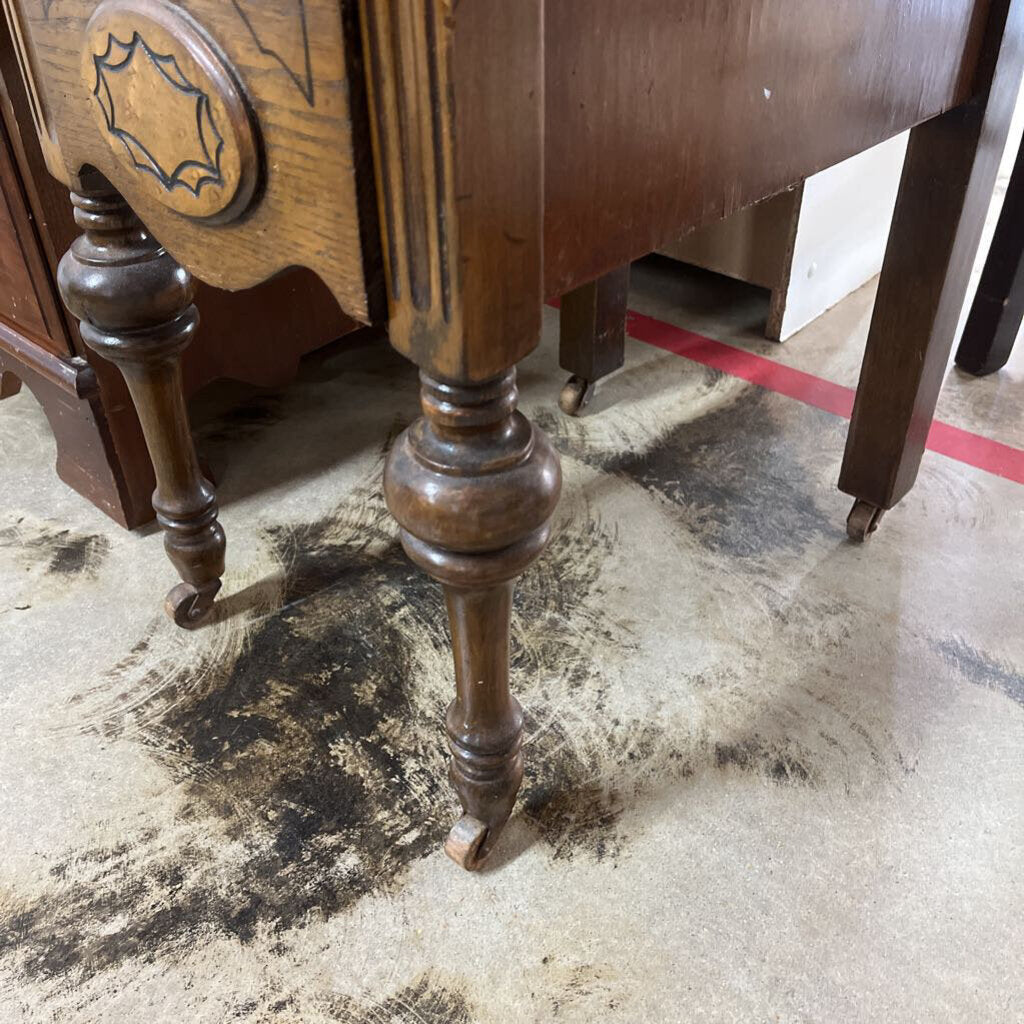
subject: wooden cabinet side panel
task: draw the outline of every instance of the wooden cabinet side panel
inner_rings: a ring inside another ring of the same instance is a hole
[[[171,180],[164,203],[153,198],[152,176],[134,162],[140,150],[122,139],[96,111],[105,99],[102,88],[97,93],[90,59],[108,36],[91,38],[86,28],[97,6],[94,0],[62,0],[58,8],[25,0],[3,0],[19,24],[43,118],[44,149],[52,155],[54,142],[67,183],[89,164],[104,173],[176,259],[206,283],[233,290],[252,287],[290,266],[305,266],[320,276],[349,315],[364,322],[371,317],[364,253],[371,251],[372,190],[363,186],[362,133],[352,127],[359,118],[361,80],[353,67],[354,0],[199,0],[171,5],[134,0],[118,5],[118,20],[111,31],[113,62],[131,42],[134,13],[166,9],[185,26],[180,35],[208,40],[226,62],[229,77],[241,90],[256,125],[258,182],[248,206],[217,223],[193,219],[172,208],[180,198],[180,187]],[[169,116],[161,100],[135,110],[135,121],[160,138],[160,118]],[[175,103],[174,89],[149,68],[149,77],[166,93],[166,104]],[[173,31],[160,42],[163,49],[175,50]],[[153,60],[182,56],[160,52]]]
[[[45,335],[46,328],[28,270],[20,239],[16,230],[6,195],[0,192],[0,314],[14,327]],[[7,177],[0,172],[0,180]]]
[[[545,291],[552,297],[655,249],[688,230],[712,222],[961,103],[974,95],[990,0],[867,0],[835,4],[814,0],[630,0],[550,0],[545,8]]]

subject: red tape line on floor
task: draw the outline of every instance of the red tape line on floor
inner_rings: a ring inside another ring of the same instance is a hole
[[[849,419],[852,413],[855,391],[747,351],[714,340],[645,315],[629,311],[626,332],[636,339],[844,418]],[[939,421],[933,421],[927,440],[927,449],[998,476],[1024,485],[1024,451]]]

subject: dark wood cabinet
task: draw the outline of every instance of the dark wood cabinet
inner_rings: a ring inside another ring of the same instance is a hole
[[[47,171],[7,27],[0,17],[0,343],[0,399],[27,387],[42,405],[56,439],[59,477],[121,524],[131,528],[151,519],[154,475],[138,419],[121,375],[112,365],[86,348],[58,296],[55,274],[58,261],[78,233],[66,191]],[[359,326],[344,314],[324,284],[311,271],[293,268],[249,290],[228,292],[199,284],[197,298],[202,310],[200,334],[184,356],[185,391],[190,395],[214,379],[231,378],[266,387],[281,386],[294,375],[300,357]]]

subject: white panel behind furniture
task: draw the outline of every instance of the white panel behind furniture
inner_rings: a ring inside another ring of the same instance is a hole
[[[779,340],[785,340],[880,272],[899,184],[908,137],[906,132],[805,180]]]

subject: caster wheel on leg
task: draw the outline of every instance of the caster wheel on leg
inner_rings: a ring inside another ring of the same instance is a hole
[[[165,611],[178,627],[188,629],[197,628],[206,620],[213,606],[215,597],[222,583],[218,579],[198,587],[186,582],[179,583],[168,594],[165,601]]]
[[[445,853],[457,864],[469,872],[478,869],[486,858],[489,848],[484,849],[484,843],[488,835],[488,825],[471,815],[464,815],[454,824],[444,845]]]
[[[860,542],[865,541],[877,529],[885,510],[868,502],[858,499],[853,506],[847,520],[847,532],[850,539]]]
[[[559,403],[561,410],[566,414],[572,416],[578,416],[592,398],[595,387],[595,383],[573,374],[568,380],[560,392]]]

